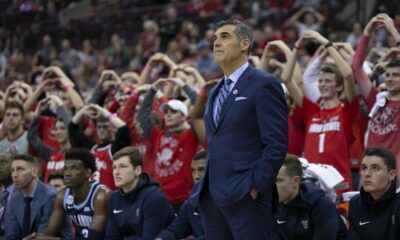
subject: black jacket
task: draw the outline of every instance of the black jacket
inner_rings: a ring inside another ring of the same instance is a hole
[[[400,239],[400,195],[396,193],[395,181],[393,181],[390,187],[384,195],[377,201],[372,198],[370,194],[366,192],[361,188],[360,194],[353,197],[350,202],[349,211],[349,220],[350,224],[349,235],[350,240],[356,240],[360,239],[367,240],[395,240]]]
[[[347,239],[347,231],[345,225],[338,212],[335,206],[322,190],[311,183],[302,183],[300,187],[300,192],[291,202],[285,205],[281,204],[278,207],[278,212],[274,220],[274,224],[280,238],[284,240],[312,240]]]
[[[118,190],[112,193],[108,202],[107,225],[105,239],[153,239],[172,221],[174,217],[172,208],[165,196],[161,191],[159,187],[159,184],[151,180],[147,174],[143,173],[142,174],[136,187],[130,192],[126,193],[121,189]]]
[[[183,204],[177,216],[171,224],[164,230],[160,233],[159,237],[164,240],[168,240],[183,239],[189,236],[189,235],[193,235],[197,240],[201,240],[205,239],[205,233],[201,218],[200,213],[198,209],[193,207],[187,199]]]

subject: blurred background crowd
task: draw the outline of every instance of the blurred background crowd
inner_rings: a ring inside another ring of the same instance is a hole
[[[70,0],[2,0],[0,4],[0,155],[30,154],[37,158],[42,170],[42,179],[46,184],[56,178],[58,186],[63,184],[64,154],[68,149],[79,147],[89,149],[96,159],[96,171],[92,178],[115,190],[112,172],[112,154],[127,146],[137,146],[144,157],[143,171],[159,182],[164,193],[177,212],[189,195],[193,182],[190,164],[194,155],[207,148],[203,118],[207,93],[224,75],[214,61],[213,44],[215,26],[218,21],[234,17],[252,26],[254,40],[250,53],[250,64],[259,69],[270,72],[286,85],[285,92],[289,116],[289,153],[307,158],[312,163],[329,163],[345,178],[346,185],[337,188],[348,190],[358,190],[361,159],[366,146],[381,146],[390,150],[397,158],[397,176],[400,176],[399,98],[400,40],[400,2],[393,0],[266,0],[250,1],[228,0]],[[327,92],[320,77],[328,64],[333,65],[336,82],[333,91]],[[308,113],[309,108],[328,118],[313,129],[314,116]],[[2,184],[6,187],[12,184],[11,174],[3,175]],[[328,142],[324,142],[325,132],[330,132],[334,137]],[[326,114],[324,104],[334,102]],[[332,187],[333,199],[341,191]],[[300,92],[293,88],[293,81],[299,86]]]

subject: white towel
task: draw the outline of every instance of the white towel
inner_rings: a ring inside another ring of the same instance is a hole
[[[389,97],[389,92],[385,91],[383,92],[379,92],[376,97],[376,100],[369,114],[369,117],[372,118],[377,113],[379,109],[385,106],[387,101]]]

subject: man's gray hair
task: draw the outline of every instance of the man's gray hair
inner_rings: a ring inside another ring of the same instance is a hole
[[[218,29],[226,25],[234,25],[235,27],[235,33],[237,37],[239,40],[248,39],[249,41],[249,49],[248,47],[247,55],[249,55],[252,47],[253,41],[252,31],[251,27],[245,24],[239,20],[235,19],[231,19],[227,20],[223,20],[217,23],[216,28]]]

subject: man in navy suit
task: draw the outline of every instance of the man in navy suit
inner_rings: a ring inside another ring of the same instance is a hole
[[[47,227],[49,219],[53,209],[54,200],[56,195],[56,190],[42,183],[38,178],[38,165],[32,157],[28,155],[17,155],[12,157],[11,170],[12,178],[16,188],[21,192],[16,194],[7,209],[5,219],[5,239],[21,239],[28,236],[31,232],[44,232]],[[71,231],[67,220],[65,224],[61,235],[66,238],[72,238]]]
[[[207,239],[272,239],[275,235],[272,230],[272,203],[277,200],[275,184],[276,177],[287,151],[287,113],[283,90],[278,80],[271,75],[252,68],[248,62],[248,56],[252,43],[252,32],[248,26],[237,20],[229,20],[218,23],[217,30],[214,35],[214,55],[216,63],[220,66],[224,73],[224,78],[210,93],[204,117],[208,143],[207,158],[208,164],[205,178],[192,193],[191,202],[193,206],[199,205],[201,214],[204,220]]]

